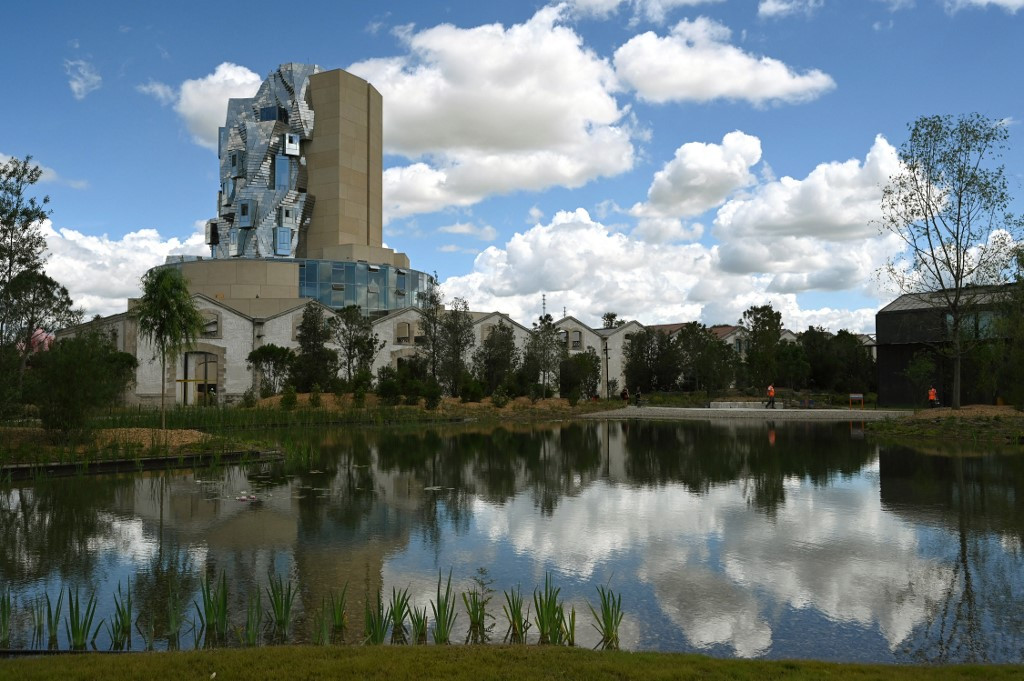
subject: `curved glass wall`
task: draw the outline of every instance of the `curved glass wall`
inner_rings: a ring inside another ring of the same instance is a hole
[[[325,305],[335,309],[351,305],[359,305],[367,316],[378,317],[399,309],[419,305],[418,294],[427,291],[434,282],[430,275],[412,269],[395,267],[388,264],[376,264],[359,261],[299,260],[299,296],[316,299]]]

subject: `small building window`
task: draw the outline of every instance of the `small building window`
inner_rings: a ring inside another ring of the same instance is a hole
[[[280,227],[276,229],[275,248],[275,253],[278,255],[290,255],[291,251],[291,230],[285,227]]]
[[[282,190],[286,190],[291,187],[290,180],[290,161],[289,157],[283,154],[277,154],[275,157],[274,167],[275,189]]]

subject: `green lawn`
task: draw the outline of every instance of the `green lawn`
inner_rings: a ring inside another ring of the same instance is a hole
[[[701,656],[652,653],[605,652],[552,647],[525,646],[323,647],[285,646],[275,647],[169,653],[91,654],[0,660],[0,679],[15,681],[64,681],[105,679],[150,680],[281,681],[291,679],[376,679],[394,681],[507,679],[513,681],[529,679],[597,680],[658,679],[720,679],[762,681],[773,679],[1024,679],[1024,666],[918,666],[844,665],[816,662],[719,660]]]

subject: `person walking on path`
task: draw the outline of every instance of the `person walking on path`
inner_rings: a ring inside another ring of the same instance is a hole
[[[938,405],[937,392],[933,385],[928,389],[928,401],[929,407],[933,408]]]
[[[769,384],[767,391],[767,395],[768,399],[765,408],[775,408],[775,390],[773,384]]]
[[[641,391],[639,386],[637,386],[634,396],[635,404],[635,406],[639,407],[640,406],[641,398]]]

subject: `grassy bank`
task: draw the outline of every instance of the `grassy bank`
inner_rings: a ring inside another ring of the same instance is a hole
[[[941,444],[948,447],[960,448],[969,447],[1015,446],[1024,444],[1024,413],[1008,406],[969,405],[958,409],[947,408],[923,409],[901,419],[867,423],[866,428],[872,435],[884,439],[914,445],[926,444],[931,445]]]
[[[255,407],[177,407],[167,411],[167,430],[160,431],[160,412],[149,408],[125,408],[112,410],[92,419],[87,429],[65,442],[55,442],[51,434],[23,420],[16,425],[0,426],[0,466],[111,462],[156,458],[174,459],[185,453],[220,453],[276,448],[278,438],[267,430],[281,431],[349,425],[374,426],[476,422],[483,424],[527,422],[565,419],[624,406],[620,400],[590,401],[572,405],[565,399],[551,398],[533,401],[521,397],[499,408],[488,399],[464,403],[456,399],[446,399],[435,409],[426,409],[422,402],[415,405],[385,405],[369,394],[363,404],[354,404],[351,394],[342,400],[331,394],[321,395],[319,406],[310,406],[310,395],[301,394],[296,407],[289,409],[281,408],[279,396],[265,399]],[[253,440],[251,431],[262,430],[264,434]]]
[[[761,681],[768,679],[944,680],[949,679],[1016,679],[1024,676],[1024,666],[916,666],[846,665],[809,661],[763,661],[723,660],[694,655],[617,652],[530,646],[440,646],[316,647],[287,646],[257,649],[102,655],[93,654],[0,660],[0,679],[15,681],[62,681],[114,679],[249,681],[282,681],[292,679],[362,679],[387,681],[443,679],[449,680],[530,679],[598,680],[603,679],[723,679]]]

